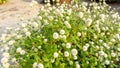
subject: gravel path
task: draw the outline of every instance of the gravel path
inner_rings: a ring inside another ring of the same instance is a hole
[[[39,9],[40,5],[38,4],[34,5],[34,7],[31,7],[30,4],[30,0],[8,0],[8,2],[6,4],[0,5],[0,25],[1,29],[0,30],[0,34],[3,33],[4,29],[5,31],[5,27],[15,27],[17,24],[18,23],[20,22],[20,18],[29,19],[34,17],[37,16]]]

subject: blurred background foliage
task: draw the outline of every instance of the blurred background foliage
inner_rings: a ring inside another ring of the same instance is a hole
[[[0,4],[4,3],[8,0],[0,0]]]

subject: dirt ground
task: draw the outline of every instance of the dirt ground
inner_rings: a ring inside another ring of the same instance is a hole
[[[35,4],[34,7],[32,7],[30,6],[31,2],[30,4],[31,0],[8,0],[8,2],[4,4],[0,5],[0,25],[1,29],[0,27],[0,33],[2,33],[4,31],[5,27],[15,27],[17,23],[19,23],[21,18],[24,19],[29,19],[34,17],[37,16],[38,12],[40,9],[40,4]]]

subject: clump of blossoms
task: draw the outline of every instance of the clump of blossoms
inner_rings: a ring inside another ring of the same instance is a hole
[[[59,6],[55,7],[56,6],[42,6],[38,16],[32,20],[27,21],[23,23],[21,23],[21,27],[14,30],[8,29],[8,31],[1,36],[1,45],[5,46],[5,53],[4,53],[2,58],[1,59],[2,66],[5,68],[9,68],[9,67],[13,68],[15,67],[8,63],[12,62],[19,65],[19,67],[26,68],[59,68],[57,67],[64,68],[107,68],[105,67],[112,68],[119,68],[120,66],[120,17],[117,12],[113,11],[107,4],[103,3],[90,3],[90,4],[83,2],[83,3],[71,5],[63,4]]]

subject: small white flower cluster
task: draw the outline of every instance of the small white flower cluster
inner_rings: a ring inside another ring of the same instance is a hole
[[[83,51],[87,51],[90,45],[88,43],[83,46]]]
[[[9,61],[10,57],[9,53],[5,52],[4,54],[3,52],[3,56],[2,54],[3,58],[1,58],[1,62],[3,67],[5,68],[9,68],[10,66]]]
[[[65,31],[64,30],[60,30],[60,32],[59,33],[55,32],[53,33],[53,37],[54,39],[62,38],[62,39],[66,39]],[[60,34],[59,33],[60,33]]]
[[[44,68],[44,65],[41,63],[34,62],[33,64],[33,68]]]
[[[71,26],[69,22],[67,21],[64,22],[64,23],[67,28],[71,29]]]
[[[16,52],[22,54],[20,55],[25,55],[26,51],[25,53],[25,49],[24,51],[21,47],[18,47],[16,50]]]
[[[77,49],[72,49],[71,52],[73,56],[73,59],[76,60],[77,60],[77,56],[78,52]]]

